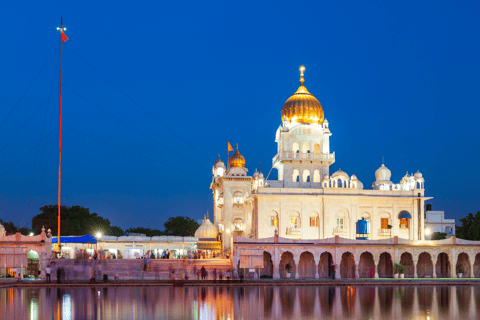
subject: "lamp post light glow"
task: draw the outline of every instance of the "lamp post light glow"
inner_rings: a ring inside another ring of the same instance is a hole
[[[30,237],[34,236],[34,233],[33,232],[30,232],[29,236],[32,236]]]
[[[96,252],[98,249],[98,242],[101,237],[102,237],[102,233],[101,232],[97,232],[96,235],[97,242],[96,243]]]
[[[426,228],[425,231],[425,235],[429,236],[431,234],[431,230],[428,228]]]

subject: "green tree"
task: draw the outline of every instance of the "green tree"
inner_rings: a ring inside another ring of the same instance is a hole
[[[158,236],[165,235],[165,232],[162,231],[157,229],[153,229],[141,227],[136,227],[138,228],[130,228],[125,231],[127,233],[137,233],[144,234],[148,237]]]
[[[467,240],[476,240],[476,241],[480,240],[480,211],[479,211],[474,215],[470,212],[465,218],[459,219],[462,224],[456,235],[459,238]]]
[[[1,223],[4,227],[7,234],[11,234],[19,232],[24,235],[28,235],[30,233],[30,229],[29,229],[25,227],[18,227],[12,222],[11,221],[7,222],[0,219],[0,225]]]
[[[194,236],[195,231],[198,229],[199,225],[196,221],[188,217],[179,216],[177,217],[170,217],[164,224],[165,234],[169,235],[180,236]]]
[[[432,236],[431,240],[442,240],[446,239],[447,235],[446,233],[440,232],[434,232]]]
[[[123,230],[118,227],[112,226],[110,225],[110,221],[101,217],[96,213],[90,213],[88,208],[86,208],[79,206],[61,206],[61,234],[74,236],[79,235],[93,234],[100,232],[105,235],[111,235],[120,236],[124,234]],[[40,231],[43,225],[47,229],[51,229],[53,235],[58,235],[58,205],[48,205],[40,208],[41,213],[32,218],[32,229]]]

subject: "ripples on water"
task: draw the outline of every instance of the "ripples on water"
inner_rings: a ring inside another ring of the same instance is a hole
[[[407,286],[403,287],[373,286],[318,287],[308,286],[263,287],[186,287],[180,288],[148,286],[119,286],[114,287],[42,288],[12,288],[0,289],[0,319],[61,319],[65,320],[76,319],[261,319],[427,319],[477,319],[480,312],[480,287],[472,286]]]

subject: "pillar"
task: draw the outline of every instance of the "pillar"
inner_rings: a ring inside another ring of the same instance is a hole
[[[275,250],[272,258],[273,268],[273,279],[280,279],[279,267],[280,259],[280,253],[277,247]]]
[[[475,255],[472,260],[471,254],[470,253],[469,257],[470,267],[470,278],[475,278],[474,271]]]
[[[335,274],[336,279],[342,279],[341,274],[341,260],[342,262],[341,256],[342,252],[340,252],[340,257],[336,256],[338,255],[333,256],[332,254],[332,259],[334,259],[334,261],[333,262],[336,267]]]
[[[437,259],[438,259],[437,255],[432,255],[432,263],[433,267],[432,278],[437,278],[436,273],[436,267]]]
[[[359,267],[360,257],[358,257],[358,260],[355,260],[354,258],[355,266],[355,279],[359,279]]]
[[[414,278],[419,278],[418,273],[418,261],[419,263],[418,257],[416,260],[412,255],[412,259],[414,267],[413,274],[414,272]]]
[[[377,279],[379,278],[378,267],[379,269],[379,261],[380,261],[379,259],[375,259],[374,261],[375,275],[374,277]]]
[[[320,258],[318,255],[318,265],[317,262],[315,259],[315,255],[314,254],[315,270],[315,279],[319,279],[319,274],[318,270],[319,268]]]
[[[295,266],[296,267],[295,270],[295,279],[298,279],[299,277],[299,272],[298,274],[299,269],[299,265],[300,257],[298,256],[294,256]]]

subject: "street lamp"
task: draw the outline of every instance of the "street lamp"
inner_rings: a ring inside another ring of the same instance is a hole
[[[96,235],[97,240],[96,245],[96,251],[98,251],[98,242],[102,236],[102,233],[101,232],[97,232]]]
[[[426,228],[425,231],[425,235],[427,236],[431,235],[431,230],[428,228]]]

